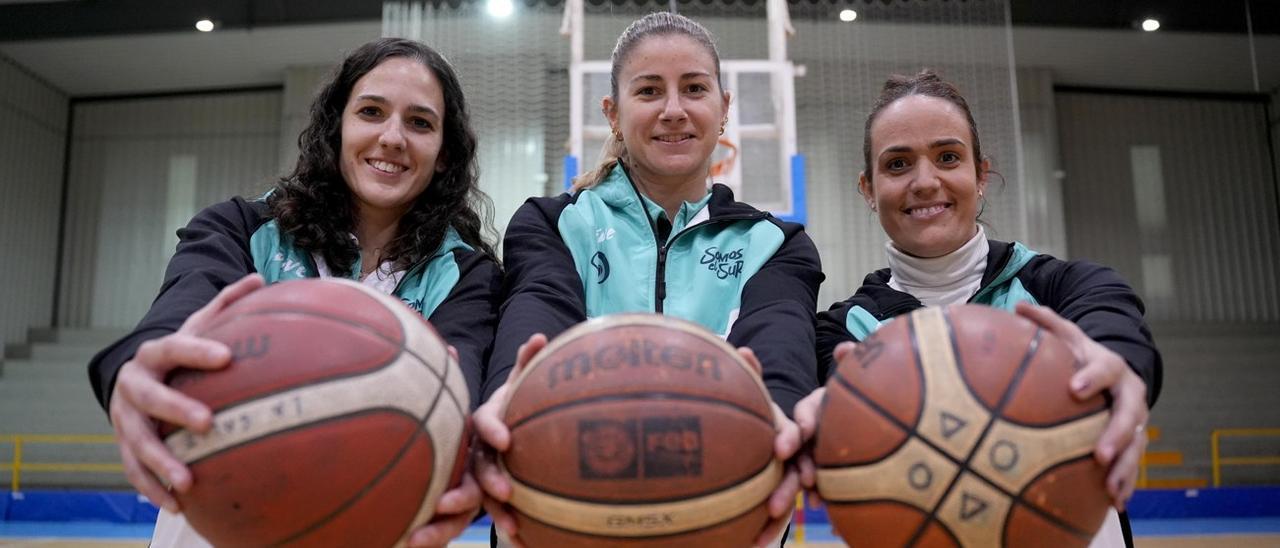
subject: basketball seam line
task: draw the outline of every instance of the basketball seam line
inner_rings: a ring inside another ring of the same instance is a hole
[[[337,506],[335,510],[324,515],[317,519],[310,525],[297,532],[271,544],[273,546],[279,546],[286,545],[314,531],[325,524],[333,517],[339,515],[385,478],[391,468],[400,461],[404,454],[413,443],[423,432],[416,428],[414,434],[397,451],[394,457],[369,481],[364,486],[345,501]],[[367,415],[374,411],[386,410],[388,408],[375,408],[352,414],[341,416],[347,418]],[[392,409],[398,414],[409,417],[415,425],[419,424],[414,416]],[[268,438],[259,438],[234,447],[242,447],[259,441],[263,441]],[[286,432],[299,429],[303,426],[281,430],[280,432]],[[310,425],[328,422],[333,418],[315,422]],[[435,459],[433,446],[433,460]]]
[[[260,437],[247,439],[243,441],[209,453],[199,458],[185,463],[186,466],[190,467],[235,449],[251,446],[274,437],[313,427],[327,424],[347,418],[358,417],[378,412],[388,412],[409,418],[415,425],[420,424],[417,417],[397,407],[383,406],[379,407],[363,408],[356,412],[343,415],[336,415],[271,431]]]
[[[1059,462],[1033,477],[1019,493],[1015,500],[1025,507],[1055,524],[1066,528],[1068,532],[1076,533],[1079,538],[1088,541],[1092,541],[1092,535],[1069,524],[1062,522],[1051,515],[1037,508],[1026,501],[1022,494],[1025,493],[1030,486],[1035,485],[1036,481],[1048,474],[1053,470],[1062,466],[1092,459],[1091,454],[1086,454],[1075,458]]]
[[[447,368],[444,374],[438,373],[427,364],[427,360],[407,347],[405,342],[398,343],[361,324],[338,317],[310,311],[303,313],[289,310],[272,308],[257,310],[237,316],[242,317],[276,313],[293,314],[318,317],[354,327],[366,332],[398,349],[397,353],[385,362],[370,370],[337,375],[311,381],[275,391],[259,394],[252,397],[228,403],[223,407],[229,407],[255,401],[284,392],[334,381],[352,378],[380,371],[396,363],[403,353],[413,357],[432,375],[440,382],[442,392],[448,392],[457,403],[456,395],[446,382]],[[206,332],[232,322],[228,320],[210,327]],[[433,334],[448,346],[449,342],[432,329]],[[447,360],[452,358],[445,349]],[[460,361],[457,366],[462,367]]]
[[[325,524],[334,517],[341,514],[361,499],[372,489],[382,481],[393,467],[398,464],[417,438],[425,432],[429,434],[425,429],[418,429],[378,474],[333,511],[319,519],[312,525],[278,543],[277,545],[286,545],[314,531]],[[431,447],[431,462],[429,467],[433,473],[424,490],[424,495],[428,494],[435,479],[434,474],[440,451],[437,442],[432,435],[425,436]],[[436,406],[441,398],[437,397],[426,414],[424,421],[417,421],[415,417],[407,413],[400,412],[414,420],[415,424],[425,426],[425,420],[429,420]],[[412,520],[416,518],[421,506],[413,511],[408,527],[413,525]],[[451,392],[448,397],[457,403]],[[402,536],[407,533],[408,529],[400,535]],[[353,415],[343,415],[348,418]],[[327,422],[328,419],[317,422]],[[460,413],[465,417],[467,413]],[[318,423],[308,423],[313,425]]]
[[[715,524],[686,531],[656,535],[621,537],[614,537],[589,533],[585,533],[550,524],[524,514],[520,514],[521,517],[549,528],[569,534],[616,541],[620,538],[629,539],[657,540],[692,534],[709,530],[746,515],[757,509],[762,505],[767,504],[767,499],[759,505],[752,507],[744,512],[727,518]]]
[[[842,376],[837,374],[832,377],[852,395],[870,407],[878,414],[890,422],[906,434],[904,440],[889,451],[890,455],[914,438],[920,441],[939,455],[956,465],[962,465],[962,462],[925,437],[915,434],[913,428],[900,421],[896,417],[863,393]],[[1055,524],[1060,523],[1056,518],[1027,503],[1018,493],[1013,493],[996,484],[981,474],[970,470],[973,476],[1008,497],[1013,501],[1048,519]],[[849,463],[841,464],[819,465],[818,469],[832,469],[848,467]],[[1068,532],[1078,532],[1076,528],[1068,526]],[[925,525],[932,521],[930,517],[926,516]],[[912,326],[911,318],[908,317],[908,326]],[[856,502],[871,502],[880,499]],[[912,339],[914,347],[914,335]]]
[[[942,496],[929,513],[928,517],[908,542],[907,546],[914,546],[932,521],[942,522],[936,515],[966,471],[1010,498],[1010,508],[1005,517],[1006,523],[1009,515],[1018,503],[1051,522],[1062,527],[1068,532],[1085,540],[1089,540],[1089,536],[1069,524],[1062,522],[1052,515],[1026,503],[1018,493],[1011,493],[969,466],[998,419],[1003,419],[1003,411],[1008,405],[1020,384],[1032,360],[1038,352],[1044,331],[1037,328],[1020,363],[995,408],[989,410],[990,416],[963,462],[959,463],[961,468],[944,491]],[[950,347],[958,371],[964,371],[962,358],[948,309],[943,309],[942,313]],[[1000,535],[1003,544],[1006,527],[1001,530]],[[914,330],[912,336],[913,344],[915,340]]]
[[[771,451],[770,458],[758,469],[752,472],[744,479],[705,491],[670,498],[639,501],[621,501],[572,497],[537,484],[517,475],[507,466],[506,470],[514,479],[539,492],[579,502],[615,506],[638,506],[679,502],[684,500],[712,495],[732,488],[753,480],[769,468],[773,461]]]
[[[619,394],[595,396],[589,398],[567,401],[541,409],[526,416],[507,428],[512,431],[533,420],[550,413],[586,404],[613,401],[642,400],[674,400],[695,401],[729,407],[743,412],[748,415],[765,423],[772,429],[774,425],[773,419],[765,417],[746,407],[730,402],[701,396],[661,391],[646,392],[631,394]]]
[[[727,352],[731,357],[730,361],[750,374],[753,383],[767,393],[768,388],[758,374],[755,374],[751,366],[738,356],[735,349],[724,340],[712,334],[704,327],[694,322],[677,317],[641,312],[623,313],[590,318],[573,326],[552,340],[532,358],[523,370],[519,372],[511,388],[512,392],[524,383],[526,377],[532,376],[534,370],[556,351],[590,334],[585,329],[591,323],[603,326],[594,334],[599,335],[612,330],[636,326],[655,327],[663,327],[665,323],[670,323],[682,332]],[[678,326],[684,324],[698,329],[689,330]],[[637,323],[624,323],[633,321]]]

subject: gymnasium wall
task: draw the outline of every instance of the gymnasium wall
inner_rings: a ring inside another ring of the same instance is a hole
[[[1155,322],[1280,323],[1280,220],[1277,214],[1264,102],[1207,98],[1141,96],[1059,91],[1057,97],[1063,147],[1062,157],[1065,173],[1065,200],[1070,256],[1093,260],[1116,268],[1141,292],[1148,306],[1148,318]]]
[[[0,54],[0,258],[0,346],[24,341],[28,326],[51,324],[58,236],[68,97]]]
[[[132,327],[144,314],[159,289],[165,266],[177,242],[175,231],[202,208],[235,195],[259,196],[269,188],[277,171],[281,110],[281,92],[274,90],[199,95],[76,102],[73,108],[72,137],[69,173],[64,266],[59,305],[60,327]]]
[[[1178,449],[1184,454],[1184,466],[1173,473],[1210,478],[1210,437],[1213,429],[1274,427],[1280,424],[1280,408],[1271,403],[1280,379],[1280,227],[1263,101],[1186,96],[1149,96],[1061,90],[1056,94],[1061,130],[1064,198],[1070,256],[1091,259],[1118,269],[1143,296],[1155,338],[1164,356],[1165,387],[1150,419],[1165,432],[1156,450]],[[1229,485],[1280,481],[1280,466],[1231,468],[1223,475]],[[1224,446],[1224,456],[1274,455],[1275,441],[1231,439]],[[1167,472],[1156,469],[1151,477],[1158,479]]]

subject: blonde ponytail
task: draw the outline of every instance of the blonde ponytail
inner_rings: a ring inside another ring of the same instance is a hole
[[[593,170],[584,173],[574,178],[572,188],[573,192],[594,187],[604,180],[618,163],[626,158],[626,149],[623,142],[610,135],[605,141],[598,156],[597,165]]]

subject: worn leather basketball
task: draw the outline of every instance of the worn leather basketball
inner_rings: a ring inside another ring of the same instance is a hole
[[[437,499],[462,471],[469,394],[463,377],[447,346],[423,318],[396,300],[352,281],[311,279],[279,283],[254,292],[221,312],[202,336],[226,343],[234,353],[230,366],[216,371],[179,370],[168,383],[213,408],[214,429],[205,436],[168,426],[161,429],[167,445],[193,471],[193,488],[176,495],[191,526],[215,546],[391,546],[403,540],[408,532],[430,520]]]
[[[503,416],[513,438],[501,462],[514,487],[510,502],[516,510],[520,539],[530,546],[749,546],[768,520],[765,502],[780,480],[783,471],[773,455],[774,424],[771,401],[758,373],[722,340],[696,324],[658,315],[628,314],[590,320],[560,335],[536,356],[516,380]]]
[[[1075,359],[1063,342],[1024,318],[987,306],[963,305],[942,308],[926,308],[894,320],[859,344],[840,364],[828,383],[816,437],[817,483],[835,530],[852,546],[1087,546],[1102,523],[1111,501],[1104,487],[1106,471],[1091,455],[1109,417],[1106,401],[1101,395],[1082,402],[1072,396],[1067,383],[1075,370]]]

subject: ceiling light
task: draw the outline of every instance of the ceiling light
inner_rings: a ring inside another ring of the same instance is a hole
[[[857,17],[857,11],[850,9],[844,9],[839,14],[839,19],[844,22],[850,22],[854,21]]]
[[[1160,23],[1157,19],[1149,18],[1144,20],[1141,24],[1141,28],[1145,31],[1150,32],[1158,30],[1160,27]]]
[[[512,0],[488,0],[486,7],[487,12],[493,17],[504,18],[510,16],[514,11],[514,5]]]
[[[213,30],[215,26],[211,20],[207,19],[203,19],[195,22],[195,28],[202,32],[209,32]]]

